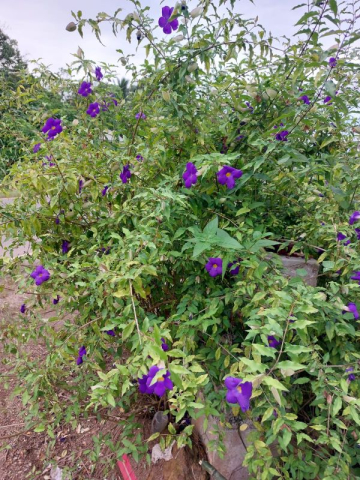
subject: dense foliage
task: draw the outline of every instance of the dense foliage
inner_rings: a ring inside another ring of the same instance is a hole
[[[39,100],[32,116],[32,142],[22,144],[27,153],[4,180],[3,186],[19,192],[14,204],[1,210],[1,233],[13,239],[13,246],[29,241],[33,252],[22,259],[5,259],[3,271],[16,281],[20,290],[35,293],[24,307],[18,323],[10,325],[3,340],[20,377],[23,402],[29,409],[28,424],[52,435],[62,421],[76,426],[80,413],[122,408],[124,430],[119,444],[113,447],[118,456],[130,451],[135,458],[148,450],[143,439],[135,434],[136,400],[172,413],[169,434],[158,435],[163,446],[175,437],[179,445],[191,442],[192,424],[177,434],[176,426],[186,414],[193,418],[212,414],[224,420],[233,403],[233,413],[252,420],[256,428],[245,460],[253,478],[354,479],[360,463],[359,439],[359,269],[360,208],[357,113],[359,80],[356,19],[360,2],[328,0],[300,5],[299,41],[279,43],[265,32],[261,25],[231,10],[235,3],[203,1],[194,9],[179,3],[173,11],[159,9],[159,20],[153,21],[138,1],[133,1],[135,12],[123,19],[119,10],[112,16],[102,12],[95,21],[83,19],[81,11],[73,16],[80,34],[88,24],[101,40],[101,25],[109,22],[114,30],[127,29],[127,38],[145,47],[148,57],[138,70],[122,50],[120,59],[138,85],[126,102],[111,94],[107,81],[111,75],[104,64],[99,71],[80,54],[74,68],[83,67],[84,80],[72,85],[71,111],[50,109],[37,89],[30,94]],[[317,287],[307,285],[303,268],[295,278],[284,277],[280,257],[273,252],[316,258],[321,270]],[[19,347],[22,343],[35,340],[46,344],[49,353],[40,365],[30,362]],[[65,91],[66,80],[44,73],[36,80],[48,93]],[[38,311],[54,302],[53,316],[45,320]],[[274,458],[269,448],[276,440],[281,454]],[[69,312],[72,320],[56,323]],[[27,101],[28,88],[18,102]],[[221,433],[216,448],[222,450]]]

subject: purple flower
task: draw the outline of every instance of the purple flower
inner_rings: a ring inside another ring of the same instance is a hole
[[[340,232],[337,235],[337,241],[341,242],[342,241],[346,240],[347,236]],[[349,240],[345,241],[347,242],[343,242],[344,245],[348,245],[352,242]]]
[[[235,186],[235,180],[241,177],[243,173],[242,171],[229,166],[224,166],[217,174],[218,182],[223,185],[226,185],[228,189],[233,189]]]
[[[325,104],[327,104],[331,101],[332,97],[330,96],[326,96],[323,102]]]
[[[349,222],[350,225],[352,225],[356,222],[360,220],[360,213],[359,211],[355,211],[350,217]]]
[[[273,411],[273,415],[276,419],[278,416],[277,411],[274,409]]]
[[[86,349],[85,346],[81,346],[78,353],[77,364],[78,365],[79,365],[83,363],[83,356],[87,355]]]
[[[25,313],[26,309],[26,305],[24,304],[22,304],[20,308],[20,311],[23,315]]]
[[[227,143],[223,143],[222,146],[221,150],[220,151],[221,154],[226,154],[229,148],[226,144]]]
[[[222,259],[220,258],[216,258],[210,257],[207,264],[206,263],[205,267],[211,277],[216,277],[214,276],[222,275]]]
[[[307,95],[301,95],[303,96],[299,97],[299,100],[301,100],[305,103],[304,104],[310,105],[310,101]]]
[[[277,348],[281,343],[280,341],[276,340],[277,339],[273,336],[268,336],[267,339],[268,339],[268,343],[269,347],[273,348]]]
[[[360,284],[360,271],[354,271],[353,274],[354,275],[350,277],[352,280],[357,281],[359,282],[359,286]]]
[[[135,117],[137,119],[145,119],[147,118],[145,114],[142,112],[140,112],[136,114]]]
[[[227,389],[226,398],[227,402],[231,404],[239,404],[243,413],[250,409],[250,400],[252,393],[252,382],[242,382],[244,380],[233,377],[227,377],[224,382]]]
[[[58,225],[60,222],[60,220],[58,216],[56,216],[55,223]]]
[[[102,193],[102,196],[105,196],[107,192],[110,187],[109,186],[105,186],[101,193]]]
[[[329,60],[329,64],[330,68],[332,68],[336,67],[337,63],[337,62],[336,58],[332,57]]]
[[[143,161],[144,159],[145,158],[141,155],[140,154],[136,155],[137,162],[138,161]]]
[[[107,330],[106,333],[107,334],[114,337],[115,335],[116,337],[115,331],[113,330]]]
[[[37,153],[40,149],[41,145],[41,143],[37,143],[33,148],[33,153]]]
[[[128,164],[124,166],[122,171],[120,175],[120,179],[121,179],[123,184],[126,184],[129,179],[131,178],[130,165]]]
[[[240,259],[236,262],[234,262],[228,263],[228,267],[230,270],[229,274],[234,276],[238,274],[239,272],[240,267],[238,263],[240,260]],[[234,266],[236,267],[233,267]]]
[[[353,315],[355,320],[357,320],[359,319],[359,315],[356,304],[352,302],[347,305],[348,309]]]
[[[100,107],[98,102],[95,102],[90,104],[86,112],[89,115],[93,118],[95,118],[100,112]]]
[[[245,139],[245,135],[240,135],[236,137],[235,140],[236,141],[241,141],[244,137]]]
[[[52,303],[55,305],[59,303],[61,297],[60,297],[58,294],[56,298],[53,298]]]
[[[30,276],[35,280],[35,284],[38,286],[39,286],[44,282],[50,279],[50,272],[47,270],[41,265],[37,267],[36,268],[33,272],[32,272]]]
[[[95,69],[95,73],[96,79],[100,82],[103,77],[103,75],[101,71],[101,68],[100,67],[96,67]]]
[[[289,133],[287,130],[284,130],[280,132],[275,135],[275,139],[279,141],[287,141],[287,140],[286,136],[287,137]]]
[[[360,240],[360,228],[355,228],[356,236],[357,234],[357,239]]]
[[[351,373],[348,377],[348,381],[350,382],[355,380],[356,379],[355,374]],[[354,371],[354,368],[352,367],[350,367],[346,369],[345,372],[350,372]]]
[[[62,243],[62,253],[64,254],[68,253],[68,252],[70,249],[70,242],[65,240],[63,240]]]
[[[160,397],[162,397],[166,390],[173,390],[173,384],[170,378],[170,372],[163,369],[160,370],[156,365],[150,368],[148,375],[143,375],[142,379],[138,379],[140,392],[143,393],[153,394],[154,393]],[[164,372],[162,376],[158,377],[157,381],[152,384],[155,375],[160,371]]]
[[[174,7],[171,8],[167,6],[166,6],[162,8],[162,17],[159,18],[158,22],[159,26],[164,30],[162,31],[166,34],[171,34],[173,30],[177,30],[178,26],[178,21],[179,20],[175,19],[170,22],[169,23],[169,18],[170,18],[174,9]]]
[[[78,95],[79,94],[84,97],[86,97],[90,95],[92,93],[91,84],[90,82],[83,81],[78,91]]]
[[[49,156],[45,156],[45,157],[49,163],[48,164],[49,167],[55,166],[55,163],[50,160],[53,160],[53,156],[51,155]],[[43,167],[45,165],[47,165],[43,163]]]
[[[81,178],[79,181],[79,193],[80,195],[84,184],[84,182]]]
[[[148,379],[148,375],[143,374],[142,378],[138,378],[139,389],[140,393],[144,394],[148,393],[148,390],[146,384]]]
[[[195,165],[191,162],[186,163],[186,169],[182,176],[183,179],[185,183],[185,187],[189,189],[192,185],[197,183],[197,169]]]
[[[251,112],[252,114],[254,110],[254,109],[247,100],[245,103],[248,108]]]
[[[42,129],[42,132],[48,134],[48,140],[52,139],[58,134],[62,132],[61,119],[57,119],[49,118]]]
[[[162,350],[166,352],[167,351],[168,351],[170,347],[166,344],[166,342],[164,338],[161,338],[162,345],[161,346]]]

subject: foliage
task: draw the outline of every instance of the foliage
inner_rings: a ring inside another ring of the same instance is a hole
[[[20,375],[23,403],[29,408],[27,423],[52,435],[62,421],[75,426],[81,412],[123,409],[125,427],[115,454],[131,453],[136,459],[148,450],[130,423],[136,416],[135,402],[139,399],[137,380],[159,362],[169,370],[174,387],[162,401],[161,408],[172,413],[169,434],[159,435],[162,447],[175,437],[179,445],[191,444],[191,425],[178,434],[175,427],[187,413],[192,418],[213,414],[225,420],[230,407],[225,400],[224,378],[230,375],[253,383],[250,411],[236,414],[252,420],[256,428],[245,461],[253,478],[348,479],[358,474],[359,381],[349,381],[346,369],[352,367],[357,377],[360,356],[358,321],[345,305],[358,301],[359,285],[349,277],[360,268],[357,234],[348,217],[360,207],[357,127],[358,83],[356,16],[359,2],[324,1],[300,7],[299,41],[278,43],[254,20],[246,20],[222,0],[218,4],[203,0],[195,13],[178,5],[170,18],[179,18],[179,28],[169,40],[148,16],[148,8],[134,0],[135,13],[124,18],[101,13],[96,21],[83,19],[81,11],[74,15],[80,35],[88,24],[101,40],[101,23],[111,23],[114,33],[125,28],[128,40],[144,45],[148,58],[138,70],[126,59],[127,69],[138,84],[129,101],[110,106],[93,119],[85,113],[90,102],[102,103],[109,97],[105,79],[94,87],[90,98],[62,96],[70,111],[60,110],[64,132],[46,143],[39,130],[48,117],[59,117],[59,110],[49,108],[36,90],[37,107],[31,118],[34,138],[43,144],[39,154],[33,155],[30,144],[24,146],[24,158],[4,181],[4,188],[19,189],[19,198],[2,212],[2,233],[13,239],[13,246],[29,241],[33,249],[26,261],[4,259],[4,272],[15,278],[20,290],[35,293],[18,325],[9,325],[4,343]],[[307,285],[302,268],[295,279],[284,276],[276,251],[315,257],[322,270],[317,288]],[[23,356],[20,344],[32,340],[44,342],[49,350],[45,361],[36,366]],[[226,164],[243,171],[232,190],[218,183],[217,171]],[[39,263],[52,273],[49,281],[37,288],[29,275]],[[198,170],[197,183],[187,190],[181,176],[190,160]],[[223,274],[212,279],[204,267],[210,257],[222,258]],[[49,320],[42,318],[38,311],[58,295],[62,297]],[[83,67],[87,80],[94,82],[90,62],[79,54],[76,68]],[[63,92],[64,79],[50,76],[54,91]],[[125,184],[118,174],[129,164],[132,178]],[[77,351],[84,345],[87,353],[81,365],[76,365]],[[58,329],[54,325],[66,312],[73,316]],[[336,239],[339,231],[352,241],[348,246]],[[239,265],[238,275],[229,275],[229,262]],[[274,458],[269,447],[276,441],[281,454]],[[268,346],[268,335],[280,341],[277,349]],[[42,166],[44,154],[52,157],[53,167]],[[286,141],[275,139],[278,132],[287,131]],[[328,58],[336,57],[337,67],[329,67]],[[62,252],[62,241],[70,242],[70,250]],[[155,397],[145,396],[150,409]],[[162,350],[162,337],[171,348]],[[310,104],[298,98],[307,94]],[[330,37],[335,46],[326,49]],[[114,329],[115,338],[105,333]]]

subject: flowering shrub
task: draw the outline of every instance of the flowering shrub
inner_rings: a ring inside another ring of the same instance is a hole
[[[146,454],[147,447],[135,432],[133,405],[137,400],[152,405],[153,395],[161,397],[160,407],[170,415],[169,434],[153,434],[164,447],[175,437],[179,445],[191,444],[192,424],[177,434],[174,425],[188,415],[193,419],[214,414],[226,422],[228,410],[244,419],[251,419],[255,427],[245,461],[253,478],[354,478],[360,460],[358,432],[360,427],[358,318],[360,262],[357,227],[360,223],[356,117],[358,77],[353,59],[357,55],[355,17],[334,0],[315,3],[299,20],[301,42],[277,44],[257,23],[233,12],[230,22],[223,6],[203,1],[189,13],[183,4],[164,8],[157,25],[140,6],[124,19],[101,13],[96,22],[74,15],[79,34],[88,23],[99,39],[102,21],[127,30],[127,37],[143,42],[149,57],[139,70],[124,61],[139,85],[128,102],[108,102],[110,68],[104,66],[100,84],[91,88],[91,63],[79,55],[78,63],[83,69],[85,79],[72,87],[77,94],[75,119],[49,111],[44,105],[34,124],[33,137],[43,145],[34,154],[31,142],[24,162],[15,165],[3,185],[19,191],[19,198],[5,210],[1,233],[13,239],[13,246],[30,241],[29,268],[15,259],[6,261],[4,271],[12,276],[22,291],[32,289],[34,297],[26,303],[26,323],[9,327],[5,348],[14,353],[19,342],[36,339],[48,345],[48,358],[37,369],[15,352],[24,404],[30,406],[27,421],[39,431],[47,429],[50,436],[61,422],[75,423],[80,413],[118,408],[124,413],[123,434],[115,453]],[[306,271],[298,268],[296,277],[286,277],[277,253],[316,258],[321,270],[317,288],[305,283]],[[52,320],[44,322],[36,309],[58,298]],[[51,323],[66,312],[74,315],[59,331]],[[329,35],[335,35],[336,46],[323,49]],[[46,153],[55,166],[44,169],[42,162]],[[274,457],[269,447],[276,441],[281,455]],[[331,32],[328,22],[337,24],[337,33]],[[179,37],[162,37],[176,29]],[[224,454],[221,436],[216,447]],[[67,390],[66,404],[59,392]],[[323,102],[328,94],[333,102]]]

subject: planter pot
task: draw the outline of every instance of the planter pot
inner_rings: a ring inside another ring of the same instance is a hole
[[[242,424],[247,424],[248,428],[244,431],[239,431],[239,426],[240,417],[227,418],[233,428],[227,428],[219,422],[218,418],[211,416],[208,417],[208,427],[204,430],[204,423],[205,417],[203,416],[193,422],[195,430],[197,431],[206,449],[209,463],[222,475],[228,480],[246,480],[250,477],[247,468],[242,465],[245,457],[248,444],[247,438],[250,432],[254,430],[252,423],[247,420],[241,421]],[[226,450],[224,458],[220,458],[216,451],[211,451],[209,447],[209,442],[213,441],[217,444],[218,438],[217,431],[221,431],[224,436],[223,440]]]
[[[310,259],[306,261],[304,257],[293,257],[273,254],[268,256],[268,258],[275,258],[280,259],[283,265],[283,272],[284,276],[291,277],[298,277],[296,270],[301,269],[306,270],[307,274],[306,276],[302,277],[305,282],[306,283],[311,286],[317,286],[317,281],[319,270],[319,266],[318,262],[314,259]]]

